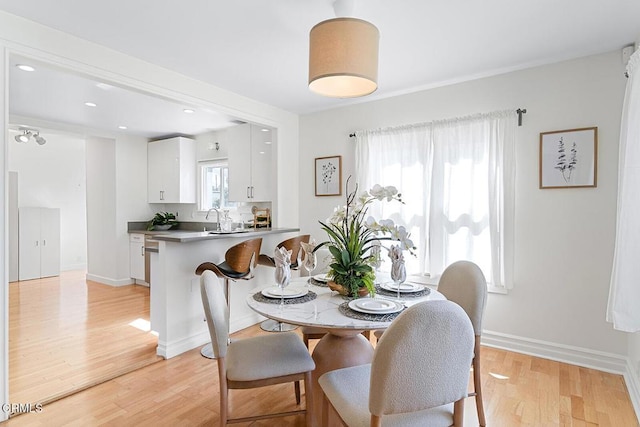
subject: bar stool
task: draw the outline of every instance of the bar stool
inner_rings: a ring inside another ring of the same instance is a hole
[[[310,235],[306,234],[291,238],[281,242],[276,247],[276,249],[283,247],[288,251],[292,251],[291,260],[291,270],[298,270],[300,266],[298,263],[298,257],[301,250],[301,242],[309,243]],[[279,322],[271,319],[267,319],[260,324],[261,329],[270,332],[281,332],[295,330],[297,326]],[[258,262],[261,265],[275,267],[275,262],[273,258],[264,254],[260,254]]]
[[[227,304],[229,308],[230,293],[229,284],[229,280],[248,280],[254,277],[253,271],[257,264],[261,246],[262,238],[257,238],[244,241],[231,247],[226,251],[224,261],[218,264],[210,262],[205,262],[199,265],[195,270],[195,274],[200,275],[206,270],[211,270],[219,277],[224,278],[224,292]],[[214,358],[212,344],[207,344],[201,350],[201,354],[205,357],[210,358]]]

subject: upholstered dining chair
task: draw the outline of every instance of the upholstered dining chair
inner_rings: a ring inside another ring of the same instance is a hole
[[[298,270],[300,266],[298,264],[298,259],[301,249],[301,242],[309,243],[310,234],[305,235],[300,235],[280,242],[276,247],[276,249],[282,247],[289,251],[292,251],[291,258],[291,270]],[[269,332],[282,332],[294,330],[297,326],[284,323],[271,319],[267,319],[261,323],[260,328]],[[275,262],[272,256],[264,254],[260,254],[258,262],[259,264],[271,267],[275,267]]]
[[[475,397],[479,424],[484,427],[486,423],[482,397],[480,359],[481,348],[480,343],[482,328],[482,321],[487,299],[487,284],[481,269],[475,264],[469,261],[457,261],[448,266],[439,278],[438,289],[447,299],[456,303],[462,307],[469,317],[473,326],[475,336],[474,357],[472,361],[474,390],[468,397]]]
[[[335,410],[344,424],[348,426],[397,426],[462,426],[464,403],[467,393],[469,367],[473,356],[473,329],[469,318],[460,306],[450,301],[441,300],[418,303],[407,309],[391,323],[377,344],[371,364],[340,369],[323,374],[318,380],[323,392],[322,415],[323,425],[328,426],[329,406]]]
[[[248,280],[254,277],[253,272],[259,256],[262,238],[257,238],[243,241],[231,247],[226,251],[224,261],[218,264],[211,262],[205,262],[199,265],[195,270],[195,274],[200,275],[205,271],[209,270],[224,279],[224,293],[228,308],[229,306],[230,295],[229,280]],[[204,357],[213,358],[212,350],[210,343],[202,348],[201,353]]]
[[[220,393],[220,425],[225,426],[230,423],[247,422],[262,419],[302,414],[306,415],[306,425],[311,425],[311,409],[313,405],[313,395],[311,387],[311,372],[315,369],[315,365],[307,349],[297,335],[293,332],[229,341],[229,311],[220,279],[211,271],[204,271],[201,276],[200,283],[203,306],[212,342],[213,357],[217,359]],[[228,398],[230,389],[247,389],[297,381],[304,380],[306,409],[231,419],[229,417]]]

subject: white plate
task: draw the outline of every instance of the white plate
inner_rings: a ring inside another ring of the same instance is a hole
[[[382,299],[364,298],[358,298],[360,299],[355,299],[349,302],[348,306],[355,311],[371,314],[387,314],[401,311],[405,307],[400,303],[394,301]]]
[[[412,283],[402,283],[399,290],[401,294],[402,293],[418,292],[424,290],[424,286]],[[398,288],[395,283],[382,283],[380,287],[388,291],[397,292]]]
[[[273,287],[266,288],[261,291],[262,295],[269,298],[295,298],[303,296],[307,294],[308,290],[304,288],[294,287],[285,287],[283,291],[279,286],[271,286]]]
[[[313,276],[313,279],[317,280],[315,281],[323,282],[325,283],[329,281],[329,278],[327,274],[320,274]]]

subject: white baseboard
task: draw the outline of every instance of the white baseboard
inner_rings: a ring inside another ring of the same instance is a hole
[[[635,371],[632,365],[630,359],[624,375],[625,383],[630,396],[631,401],[635,410],[636,416],[640,421],[640,372]]]
[[[89,280],[94,281],[99,283],[117,287],[122,286],[130,285],[134,283],[133,279],[129,278],[121,279],[116,279],[108,278],[92,274],[86,274],[86,279]]]
[[[210,337],[208,330],[179,340],[168,343],[167,342],[158,340],[157,355],[167,359],[177,356],[185,352],[204,345],[210,342]]]
[[[575,365],[611,373],[622,375],[625,381],[629,395],[637,417],[640,421],[640,384],[639,373],[635,371],[628,357],[584,348],[522,337],[485,330],[482,333],[481,344],[489,347],[493,347]]]
[[[494,347],[557,361],[622,375],[626,372],[627,366],[627,358],[624,356],[583,348],[506,334],[490,331],[482,331],[481,343],[490,347]]]

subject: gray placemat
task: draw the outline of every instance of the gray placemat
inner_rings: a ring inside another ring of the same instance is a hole
[[[300,297],[294,298],[284,298],[284,304],[296,304],[305,303],[316,299],[317,294],[312,291],[308,291],[306,295]],[[253,297],[257,302],[275,304],[280,304],[282,299],[278,298],[269,298],[264,296],[261,292],[258,292],[253,295]]]
[[[404,309],[400,311],[395,313],[383,314],[375,314],[363,313],[356,311],[352,309],[348,306],[349,302],[343,302],[339,307],[340,313],[348,317],[360,320],[372,321],[385,322],[390,322],[394,320]]]
[[[328,287],[328,286],[327,282],[318,281],[312,277],[308,279],[308,283],[309,283],[316,286],[323,287]]]
[[[429,295],[431,291],[429,287],[424,287],[423,290],[415,292],[401,292],[400,295],[401,299],[407,299],[420,298]],[[384,296],[397,297],[397,292],[384,289],[379,286],[381,285],[376,285],[376,293]]]

